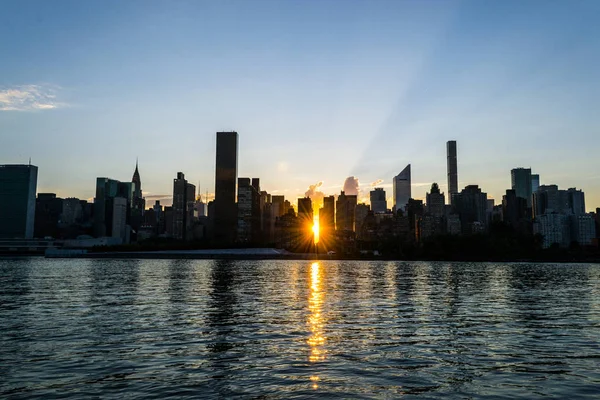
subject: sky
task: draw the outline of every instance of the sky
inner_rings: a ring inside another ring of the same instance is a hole
[[[349,1],[284,0],[276,1],[59,1],[8,0],[0,2],[0,164],[29,162],[39,167],[38,192],[53,192],[63,197],[93,198],[96,176],[130,181],[138,158],[143,190],[148,201],[172,196],[172,182],[179,170],[203,192],[214,192],[216,132],[234,130],[239,133],[238,177],[260,177],[262,189],[295,201],[313,185],[326,194],[338,194],[348,176],[357,177],[363,198],[376,180],[392,197],[392,178],[411,163],[413,197],[422,200],[434,181],[447,191],[445,142],[458,141],[459,188],[476,183],[498,203],[510,185],[510,169],[528,166],[541,177],[541,183],[584,189],[588,211],[600,206],[600,23],[600,0],[459,1]]]

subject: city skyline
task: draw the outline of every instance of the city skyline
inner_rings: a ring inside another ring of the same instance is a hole
[[[302,196],[310,186],[320,182],[324,194],[338,194],[348,176],[360,179],[361,199],[368,199],[372,182],[381,180],[390,202],[392,178],[405,165],[412,164],[412,198],[421,199],[434,181],[448,195],[445,141],[459,141],[458,160],[459,189],[475,183],[498,203],[510,183],[510,170],[520,167],[530,168],[542,177],[539,183],[581,188],[586,192],[588,211],[600,204],[600,162],[593,151],[600,146],[594,106],[599,100],[598,62],[600,30],[594,18],[599,7],[598,2],[548,3],[542,8],[533,3],[421,2],[326,2],[299,6],[284,2],[179,3],[175,8],[154,1],[109,5],[35,2],[35,16],[21,3],[2,3],[0,35],[16,39],[0,43],[0,51],[11,55],[0,67],[0,130],[3,140],[0,155],[3,164],[26,164],[29,158],[40,167],[37,192],[51,192],[63,197],[93,198],[96,176],[128,180],[138,156],[147,201],[172,197],[171,179],[181,170],[204,196],[206,187],[214,192],[214,131],[235,130],[240,132],[239,172],[244,176],[258,176],[265,191],[292,199]],[[225,24],[236,27],[224,34],[214,35]]]

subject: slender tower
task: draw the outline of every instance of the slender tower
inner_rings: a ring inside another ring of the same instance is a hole
[[[214,211],[215,213],[214,217],[215,239],[224,244],[232,243],[235,237],[237,224],[236,191],[237,173],[238,132],[217,132],[216,161],[216,169]]]
[[[457,146],[456,141],[452,140],[447,142],[447,168],[448,190],[448,201],[453,205],[453,198],[458,192],[458,185],[457,162]]]

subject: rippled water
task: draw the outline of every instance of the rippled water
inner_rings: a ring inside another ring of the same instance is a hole
[[[22,398],[85,397],[139,398],[190,397],[239,397],[259,398],[322,397],[357,398],[415,396],[427,398],[537,397],[590,398],[600,395],[600,265],[535,265],[529,264],[294,261],[106,260],[49,260],[35,258],[0,261],[0,397]]]

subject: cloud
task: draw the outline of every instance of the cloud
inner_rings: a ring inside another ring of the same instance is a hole
[[[317,214],[319,209],[323,205],[324,193],[320,189],[324,182],[320,181],[314,185],[310,185],[308,189],[305,193],[305,197],[311,198],[313,205],[313,209]]]
[[[55,109],[66,105],[57,101],[56,92],[59,88],[55,86],[43,85],[22,85],[6,88],[0,88],[0,111],[30,111]]]
[[[358,178],[354,177],[355,176],[351,176],[347,178],[346,179],[343,186],[343,191],[344,191],[346,195],[358,195],[360,191],[359,181]]]

